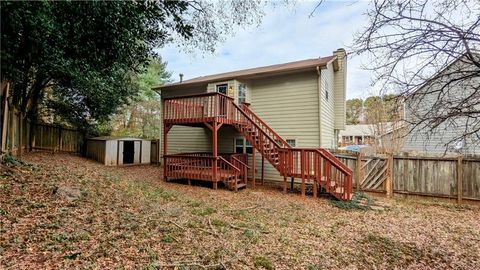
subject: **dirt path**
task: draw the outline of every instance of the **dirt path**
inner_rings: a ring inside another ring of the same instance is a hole
[[[108,167],[76,156],[60,154],[33,153],[24,158],[31,166],[2,167],[0,178],[0,269],[89,268],[165,269],[183,266],[187,269],[247,269],[256,268],[277,269],[412,268],[417,269],[440,268],[473,269],[480,264],[480,208],[473,206],[461,207],[451,204],[409,202],[397,200],[387,201],[390,207],[385,211],[363,210],[346,210],[336,207],[327,199],[300,198],[297,194],[285,195],[272,188],[249,189],[236,193],[225,190],[213,190],[207,187],[185,185],[160,181],[160,169],[154,166]],[[71,191],[72,197],[60,195],[65,191]]]

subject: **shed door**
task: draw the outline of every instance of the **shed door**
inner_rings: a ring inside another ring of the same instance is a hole
[[[134,141],[124,141],[123,144],[123,164],[133,164],[135,159],[135,153],[136,151]]]
[[[117,161],[118,165],[123,165],[123,153],[124,145],[124,141],[118,141],[118,146]]]
[[[134,161],[133,163],[138,164],[142,163],[140,162],[141,148],[141,141],[134,141]]]

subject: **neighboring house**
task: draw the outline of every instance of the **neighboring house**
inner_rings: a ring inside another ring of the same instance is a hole
[[[339,142],[342,147],[355,144],[372,146],[373,151],[378,152],[397,152],[402,147],[404,134],[404,125],[403,121],[399,121],[395,122],[385,122],[374,124],[369,124],[347,125],[344,131],[340,131],[340,137]]]
[[[436,74],[420,88],[412,94],[405,98],[405,118],[406,122],[411,124],[406,126],[406,134],[402,151],[436,153],[441,154],[445,153],[480,154],[480,134],[476,132],[462,138],[459,138],[468,130],[479,124],[479,118],[470,118],[459,112],[455,117],[450,117],[434,128],[433,129],[420,121],[423,119],[441,119],[452,111],[465,97],[473,101],[478,100],[479,95],[480,77],[478,74],[478,67],[468,63],[461,57],[454,61],[441,71]],[[468,80],[456,80],[458,75],[463,75],[468,73],[477,75]],[[480,105],[477,101],[475,105],[469,105],[464,109],[480,111]]]
[[[346,146],[354,144],[362,145],[363,144],[367,145],[371,145],[375,139],[374,130],[374,126],[369,124],[358,124],[356,125],[346,125],[345,130],[340,131],[340,137],[339,141],[341,146]]]
[[[157,87],[155,90],[160,92],[162,99],[180,96],[214,92],[222,93],[234,98],[237,105],[245,102],[250,104],[250,108],[290,145],[296,147],[313,147],[336,148],[339,131],[345,128],[346,92],[346,53],[344,49],[337,49],[331,56],[223,73],[195,78]],[[180,126],[176,125],[168,132],[168,154],[190,152],[212,152],[212,133],[208,128]],[[218,132],[218,153],[252,153],[252,145],[236,129],[230,126],[220,128]],[[272,165],[265,161],[265,180],[284,180]],[[261,167],[261,158],[257,158],[257,168]],[[260,177],[259,169],[256,177]]]

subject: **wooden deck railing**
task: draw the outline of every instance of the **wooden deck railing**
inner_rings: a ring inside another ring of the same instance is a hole
[[[211,153],[196,152],[198,153],[179,154],[165,155],[165,161],[166,175],[168,178],[183,179],[194,179],[215,182],[219,182],[221,181],[233,189],[236,189],[236,180],[242,180],[246,185],[246,181],[248,165],[244,161],[247,157],[242,154],[222,154],[214,158]]]
[[[224,123],[232,123],[234,120],[234,112],[233,99],[223,94],[212,92],[214,93],[207,93],[195,95],[191,95],[164,99],[163,114],[164,123],[198,123],[216,121]]]
[[[284,176],[302,178],[302,192],[305,188],[305,183],[314,183],[313,188],[314,197],[317,193],[317,187],[315,183],[320,184],[327,191],[339,199],[346,200],[350,200],[352,193],[352,171],[336,158],[332,159],[328,151],[323,149],[309,148],[293,148],[289,149],[279,149],[280,169]]]
[[[316,195],[316,183],[320,185],[337,198],[343,200],[350,200],[352,193],[352,171],[338,159],[325,149],[319,148],[306,149],[298,148],[293,148],[278,134],[246,105],[236,105],[231,97],[219,93],[205,93],[205,94],[164,99],[164,122],[177,124],[188,123],[205,123],[214,121],[233,125],[254,147],[263,156],[285,177],[302,177],[302,195],[305,190],[304,183],[315,182],[314,192]],[[196,157],[200,159],[193,164],[200,162],[201,172],[206,168],[212,168],[211,179],[226,181],[227,176],[222,174],[234,173],[234,177],[238,177],[248,165],[236,157],[227,159],[223,158],[218,158],[199,156],[182,157],[185,164],[191,164]],[[167,157],[178,159],[173,161],[178,162],[179,155]],[[191,170],[190,165],[181,165]],[[166,162],[168,167],[168,158]]]

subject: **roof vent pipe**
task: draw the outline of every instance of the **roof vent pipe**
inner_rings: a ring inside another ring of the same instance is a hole
[[[180,84],[183,80],[183,78],[184,74],[180,73],[179,75],[180,79]]]

